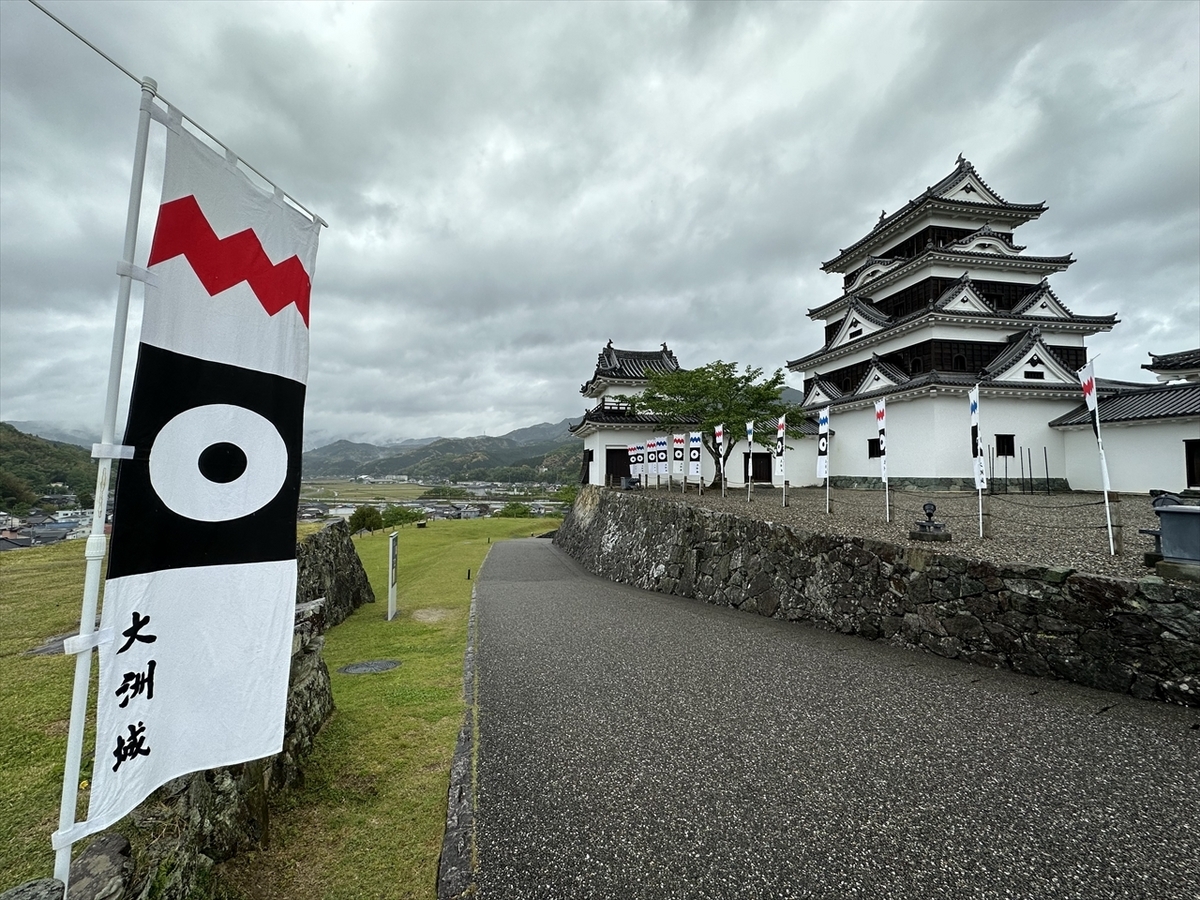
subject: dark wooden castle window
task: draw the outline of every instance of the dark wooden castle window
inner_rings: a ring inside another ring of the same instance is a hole
[[[964,354],[954,354],[952,361],[952,370],[958,372],[963,372],[967,371],[966,358]]]
[[[868,441],[868,458],[871,459],[879,458],[882,456],[882,452],[879,438],[870,438]]]
[[[995,434],[996,457],[1015,457],[1015,435],[1011,434]]]
[[[961,239],[973,233],[975,229],[956,228],[941,226],[929,226],[878,255],[882,258],[890,259],[899,258],[909,259],[921,254],[931,242],[935,248]]]
[[[875,307],[885,314],[900,317],[917,311],[936,299],[958,282],[955,278],[930,277],[874,302]],[[971,282],[976,290],[999,311],[1010,311],[1029,294],[1038,289],[1039,285],[976,280]]]

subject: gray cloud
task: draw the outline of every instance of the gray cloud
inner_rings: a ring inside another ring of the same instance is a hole
[[[652,347],[666,339],[688,366],[720,357],[773,369],[817,346],[822,332],[804,313],[837,295],[839,282],[818,265],[947,172],[961,150],[1008,199],[1049,202],[1050,212],[1018,233],[1033,253],[1074,253],[1080,262],[1051,281],[1062,300],[1081,314],[1119,312],[1124,324],[1092,342],[1106,376],[1137,379],[1146,354],[1200,345],[1200,43],[1196,7],[1184,4],[358,4],[56,3],[51,8],[135,70],[156,76],[162,93],[327,220],[315,283],[308,417],[309,442],[345,436],[379,439],[503,430],[583,411],[579,390],[603,342]],[[137,88],[28,4],[0,3],[0,415],[92,425],[99,420],[136,114]],[[144,201],[145,223],[152,223],[162,159],[160,138]]]

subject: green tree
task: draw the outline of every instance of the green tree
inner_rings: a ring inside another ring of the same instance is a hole
[[[421,511],[407,507],[391,505],[384,510],[382,517],[382,525],[389,528],[414,523],[423,519],[424,515]]]
[[[418,499],[466,499],[470,497],[470,492],[464,488],[442,485],[444,486],[435,486],[422,493]]]
[[[651,413],[664,420],[700,430],[703,444],[717,466],[713,484],[719,485],[721,472],[732,451],[736,436],[747,421],[755,421],[755,443],[767,447],[774,447],[776,421],[781,414],[789,416],[787,435],[798,439],[800,435],[801,408],[781,400],[781,391],[785,385],[783,369],[776,369],[772,376],[764,380],[762,368],[748,366],[739,374],[736,363],[718,360],[696,369],[650,374],[643,394],[618,398],[628,402],[635,413]],[[726,428],[723,456],[719,456],[714,441],[714,427],[720,424]]]
[[[573,505],[578,494],[579,488],[579,484],[570,483],[561,487],[555,493],[555,499],[562,501],[569,506]]]
[[[373,531],[382,529],[384,525],[380,511],[372,506],[359,506],[351,515],[348,522],[351,533],[356,533],[361,530]]]
[[[510,518],[526,518],[533,517],[532,511],[529,505],[517,502],[509,502],[499,510],[493,513],[493,517]]]

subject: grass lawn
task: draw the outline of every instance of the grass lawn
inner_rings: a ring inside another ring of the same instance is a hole
[[[75,660],[61,653],[45,656],[24,655],[52,635],[78,631],[85,563],[83,556],[85,540],[76,541],[0,553],[0,786],[0,892],[32,878],[50,877],[54,863],[49,837],[57,827]],[[93,744],[85,743],[83,779],[89,776]],[[86,798],[80,797],[79,812],[86,811]]]
[[[424,485],[405,483],[371,484],[359,483],[352,480],[315,480],[302,482],[301,493],[302,498],[326,503],[371,501],[384,500],[392,503],[415,500],[430,488]]]
[[[462,715],[462,668],[472,581],[491,541],[543,532],[557,526],[558,520],[536,519],[433,521],[426,529],[400,528],[398,619],[386,623],[387,536],[383,533],[355,540],[378,599],[329,632],[324,655],[331,672],[337,710],[318,738],[314,754],[305,765],[306,785],[283,798],[271,817],[270,849],[247,854],[220,867],[221,883],[233,893],[255,900],[434,898],[444,824],[449,768]],[[383,674],[350,676],[336,672],[341,665],[375,659],[399,659],[401,666]]]

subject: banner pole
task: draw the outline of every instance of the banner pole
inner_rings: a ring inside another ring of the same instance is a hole
[[[137,243],[138,222],[142,196],[152,103],[158,89],[154,79],[143,77],[141,85],[141,101],[125,232],[104,417],[100,446],[93,453],[99,457],[91,532],[85,547],[86,570],[79,633],[81,637],[94,633],[102,566],[107,544],[104,532],[122,366],[132,280],[131,274]],[[58,831],[61,835],[67,833],[75,826],[76,805],[93,650],[89,647],[75,654],[76,660]],[[72,841],[55,851],[54,877],[63,883],[66,898],[69,882]]]
[[[1096,407],[1093,411],[1095,419],[1095,427],[1101,468],[1103,493],[1108,537],[1110,549],[1110,555],[1115,556],[1115,549],[1108,494],[1110,485],[1107,469],[1106,460],[1100,432],[1100,417],[1099,417],[1098,402]]]
[[[982,540],[984,536],[983,530],[982,507],[982,488],[977,488],[978,498],[979,538]]]

